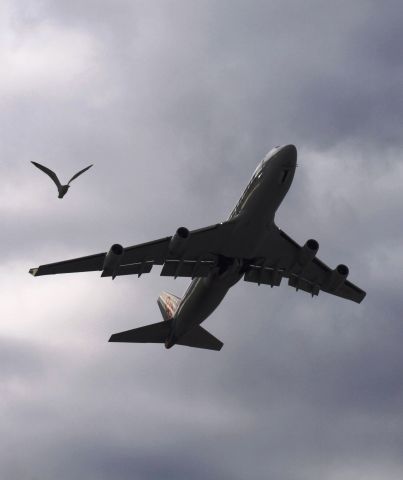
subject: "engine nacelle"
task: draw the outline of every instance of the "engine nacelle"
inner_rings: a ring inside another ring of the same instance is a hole
[[[319,249],[319,243],[313,239],[309,239],[300,250],[294,265],[294,270],[302,270],[307,264],[313,260],[317,253]]]
[[[173,257],[180,258],[183,254],[185,252],[186,246],[188,242],[190,237],[190,233],[188,229],[184,227],[179,227],[176,232],[172,237],[169,244],[169,252]]]
[[[330,292],[336,292],[348,277],[349,271],[348,267],[346,265],[340,264],[331,272],[326,286],[327,288]]]
[[[119,244],[113,244],[111,247],[104,260],[102,276],[112,276],[112,279],[114,279],[116,275],[118,269],[122,261],[124,252],[124,248]]]
[[[300,251],[298,258],[298,263],[304,266],[314,259],[319,249],[319,243],[314,239],[308,239]]]

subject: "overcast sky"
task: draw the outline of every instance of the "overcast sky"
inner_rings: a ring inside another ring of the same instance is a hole
[[[9,480],[182,480],[197,479],[242,480],[401,480],[403,476],[403,255],[401,246],[403,190],[403,2],[397,1],[188,0],[70,0],[0,0],[0,211],[2,247],[0,274],[1,309],[0,348],[0,477]],[[346,262],[352,281],[368,292],[361,306],[323,293],[315,299],[284,284],[275,290],[240,281],[204,326],[225,343],[221,353],[178,347],[167,351],[160,345],[108,344],[110,334],[161,320],[156,298],[163,289],[181,296],[189,281],[159,277],[158,266],[148,276],[101,279],[97,273],[31,278],[28,269],[46,263],[104,251],[117,242],[126,246],[173,234],[178,226],[197,228],[225,220],[241,194],[258,162],[274,145],[296,144],[299,164],[292,186],[277,214],[276,223],[302,245],[308,237],[319,240],[319,257],[332,267]],[[52,182],[29,162],[35,160],[55,170],[63,182],[92,162],[94,167],[74,182],[62,202]]]

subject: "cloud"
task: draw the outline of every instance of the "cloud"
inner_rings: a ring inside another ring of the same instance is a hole
[[[169,2],[2,2],[0,52],[2,58],[0,127],[2,134],[0,209],[2,240],[0,287],[2,299],[2,328],[0,334],[2,439],[5,446],[0,453],[0,474],[7,479],[134,478],[185,478],[278,479],[398,477],[402,471],[401,372],[402,362],[400,216],[401,208],[402,106],[399,100],[403,74],[399,62],[402,12],[400,2],[389,1],[387,7],[365,2],[332,5],[315,2],[204,2],[197,5],[179,1]],[[275,290],[239,282],[205,325],[226,344],[219,354],[178,347],[167,351],[158,345],[108,345],[109,334],[160,320],[156,297],[162,289],[181,295],[189,282],[158,277],[158,266],[147,277],[102,279],[95,273],[32,279],[26,271],[39,264],[105,251],[116,241],[126,246],[172,234],[179,225],[196,228],[224,220],[241,194],[259,160],[274,144],[296,143],[299,164],[293,184],[276,217],[277,224],[300,243],[315,237],[320,243],[319,257],[332,266],[345,262],[350,267],[351,279],[369,293],[360,306],[323,294],[313,300],[303,292],[294,293],[285,283]],[[29,164],[31,160],[47,165],[65,179],[92,162],[95,166],[77,180],[64,200],[59,201],[51,181]]]
[[[67,28],[63,29],[51,23],[43,22],[17,32],[8,27],[10,35],[4,37],[0,45],[0,54],[2,58],[2,74],[0,82],[0,93],[3,102],[11,100],[15,97],[26,96],[30,97],[35,96],[38,100],[42,97],[48,98],[63,92],[63,96],[66,97],[66,91],[72,93],[72,89],[77,90],[96,72],[91,71],[93,67],[96,47],[91,36],[82,32]]]

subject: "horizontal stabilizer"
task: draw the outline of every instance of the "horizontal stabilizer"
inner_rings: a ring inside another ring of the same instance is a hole
[[[164,343],[170,334],[172,320],[168,321],[164,321],[125,331],[114,334],[110,337],[109,342],[117,342],[140,343]]]
[[[164,343],[169,338],[172,322],[172,320],[165,321],[114,334],[110,337],[109,342],[142,343]],[[186,333],[175,342],[176,344],[186,346],[197,348],[221,351],[223,343],[200,326],[196,326]]]
[[[223,345],[224,344],[210,333],[200,326],[196,326],[179,338],[176,343],[180,345],[198,348],[220,351]]]

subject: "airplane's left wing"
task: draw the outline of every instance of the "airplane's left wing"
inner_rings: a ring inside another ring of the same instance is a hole
[[[109,251],[97,254],[44,265],[31,269],[30,273],[35,276],[92,271],[103,271],[102,276],[114,276],[133,274],[141,275],[149,272],[154,264],[164,265],[161,274],[167,276],[184,276],[189,277],[206,276],[215,265],[216,254],[219,254],[232,228],[230,222],[226,222],[191,231],[182,227],[178,229],[174,236],[166,237],[153,241],[124,248],[117,244],[113,245]]]
[[[309,240],[302,247],[283,231],[275,227],[270,235],[269,248],[265,251],[260,252],[261,256],[257,261],[251,263],[246,271],[244,279],[251,282],[276,286],[280,285],[282,278],[288,278],[288,284],[298,290],[306,291],[313,296],[318,295],[322,291],[359,303],[365,298],[367,293],[351,282],[346,279],[350,270],[344,265],[339,265],[333,270],[315,256],[319,246],[315,240]]]

